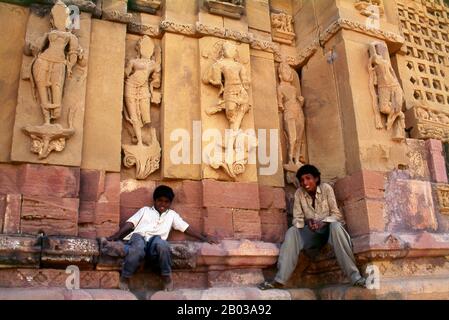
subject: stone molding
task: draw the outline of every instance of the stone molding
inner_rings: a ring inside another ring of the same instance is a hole
[[[412,108],[406,111],[406,117],[408,121],[408,125],[413,127],[411,134],[413,138],[422,139],[436,139],[444,142],[449,141],[449,112],[444,111],[426,106],[420,105]]]

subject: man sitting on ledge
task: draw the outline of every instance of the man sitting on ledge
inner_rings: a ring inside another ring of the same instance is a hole
[[[259,285],[260,289],[264,290],[268,289],[281,288],[286,284],[297,265],[299,254],[304,250],[320,250],[327,242],[331,245],[340,266],[350,280],[352,285],[356,286],[365,287],[365,280],[361,275],[355,263],[350,236],[343,227],[343,218],[338,208],[333,190],[329,184],[321,183],[319,170],[315,166],[309,165],[304,165],[298,171],[296,176],[301,184],[295,194],[294,202],[292,227],[287,232],[280,250],[278,261],[278,271],[273,281],[267,281]]]
[[[171,276],[171,257],[169,245],[167,241],[171,228],[181,231],[202,241],[206,241],[212,244],[218,243],[215,238],[201,234],[186,223],[176,211],[169,209],[175,196],[173,191],[169,186],[161,185],[155,189],[153,195],[154,207],[143,207],[127,220],[120,230],[110,237],[101,239],[102,252],[109,255],[124,257],[120,280],[120,288],[124,290],[129,290],[128,286],[130,277],[136,272],[144,258],[159,265],[164,284],[164,290],[168,291],[173,290],[173,282]],[[123,239],[124,242],[118,241]]]

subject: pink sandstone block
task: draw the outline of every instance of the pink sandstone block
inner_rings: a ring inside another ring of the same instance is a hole
[[[260,185],[259,190],[260,208],[269,209],[267,208],[285,209],[286,207],[285,192],[283,188],[277,188],[268,186]]]
[[[428,158],[429,169],[433,182],[444,183],[448,183],[446,168],[445,159],[443,155],[443,150],[441,141],[433,139],[426,140],[426,146],[429,151],[429,160]]]
[[[231,239],[234,237],[233,214],[233,210],[230,208],[207,207],[206,212],[204,219],[204,233],[215,236],[221,239]]]
[[[219,207],[228,208],[251,209],[257,210],[260,208],[259,193],[259,187],[257,183],[227,182],[217,181],[208,179],[202,181],[203,187],[203,205],[206,207]]]
[[[46,196],[50,195],[55,197],[72,198],[78,198],[79,194],[80,174],[80,169],[76,168],[50,165],[32,164],[25,164],[22,169],[20,179],[21,193],[25,195],[37,195]]]
[[[255,210],[233,210],[233,217],[234,239],[241,239],[260,240],[262,231],[261,230],[261,222],[259,212]]]
[[[17,194],[21,193],[20,190],[19,180],[21,171],[23,166],[22,165],[0,164],[0,194]]]
[[[15,234],[20,232],[21,228],[21,221],[22,199],[22,195],[18,194],[6,194],[4,203],[3,224],[3,233],[8,234]]]

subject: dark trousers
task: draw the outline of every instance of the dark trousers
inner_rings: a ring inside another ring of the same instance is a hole
[[[147,243],[144,238],[144,237],[139,234],[133,234],[125,246],[127,253],[125,257],[121,273],[122,277],[129,278],[134,274],[144,260],[154,264],[158,264],[162,276],[167,276],[171,275],[171,256],[168,241],[162,240],[160,236],[153,236]]]

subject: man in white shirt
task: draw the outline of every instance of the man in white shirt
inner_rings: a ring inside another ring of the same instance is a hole
[[[118,256],[124,257],[124,261],[120,279],[120,287],[128,291],[128,285],[129,279],[137,270],[144,259],[147,258],[152,262],[156,262],[159,266],[164,283],[164,290],[173,290],[173,285],[171,274],[171,257],[169,245],[167,241],[171,228],[178,230],[203,241],[206,241],[212,244],[218,243],[215,238],[201,234],[184,221],[178,213],[170,209],[171,204],[175,196],[173,191],[169,186],[161,185],[156,188],[153,194],[154,207],[144,207],[127,220],[127,222],[114,235],[102,240],[102,245],[106,251],[113,252]],[[107,241],[125,240],[124,247],[120,242],[112,243]]]

